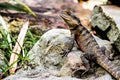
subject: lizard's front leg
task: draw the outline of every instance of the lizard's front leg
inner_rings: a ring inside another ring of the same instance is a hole
[[[92,56],[90,53],[90,55],[86,53],[85,53],[81,55],[81,59],[83,63],[84,67],[85,65],[86,70],[83,72],[82,72],[81,76],[85,74],[86,73],[92,73],[91,70],[90,66],[91,68],[90,64],[90,60],[91,62],[90,56]],[[92,69],[92,71],[93,71],[93,70]]]
[[[95,54],[89,53],[84,53],[81,57],[83,64],[86,68],[86,71],[83,72],[82,75],[86,73],[93,73],[94,70],[92,69],[90,64],[92,63],[90,62],[94,62],[96,59],[97,58]]]

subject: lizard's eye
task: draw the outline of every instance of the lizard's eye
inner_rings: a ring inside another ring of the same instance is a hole
[[[66,14],[70,16],[71,14],[71,12],[69,11],[65,11]]]

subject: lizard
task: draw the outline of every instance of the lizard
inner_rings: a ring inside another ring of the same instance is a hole
[[[98,44],[93,36],[87,28],[81,24],[80,19],[73,14],[69,11],[63,11],[60,15],[60,16],[66,23],[68,25],[72,35],[74,35],[74,38],[78,46],[81,50],[82,51],[87,54],[90,55],[89,58],[93,58],[95,62],[96,63],[98,64],[104,69],[108,72],[115,78],[118,80],[120,80],[120,70],[118,66],[111,62],[108,58],[108,57],[105,56],[102,51]]]

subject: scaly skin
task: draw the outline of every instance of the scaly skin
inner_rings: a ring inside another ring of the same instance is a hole
[[[73,34],[76,41],[80,49],[84,52],[91,55],[95,56],[94,59],[95,57],[95,62],[105,69],[107,71],[115,78],[118,80],[120,80],[120,69],[107,58],[103,53],[100,48],[98,44],[90,32],[81,24],[79,19],[74,15],[69,12],[65,11],[60,15],[62,18],[67,24],[68,25],[71,32]]]

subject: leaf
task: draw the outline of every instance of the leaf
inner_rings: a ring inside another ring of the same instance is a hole
[[[25,4],[19,0],[12,0],[14,1],[21,5],[24,9],[25,11],[37,18],[37,15]]]
[[[12,4],[5,2],[7,3],[0,3],[0,8],[4,8],[2,9],[6,8],[4,9],[9,9],[18,11],[27,12],[22,8],[15,6],[17,5],[12,5]]]
[[[10,65],[15,61],[17,60],[19,56],[17,54],[19,54],[20,54],[21,48],[23,44],[23,40],[24,40],[28,27],[29,22],[26,22],[23,26],[23,27],[20,32],[18,37],[17,41],[13,50],[13,53],[11,54],[10,61]],[[14,67],[10,69],[9,72],[11,73],[15,73],[15,71],[17,67],[17,63],[16,63],[12,66]],[[16,54],[14,53],[18,53]]]

